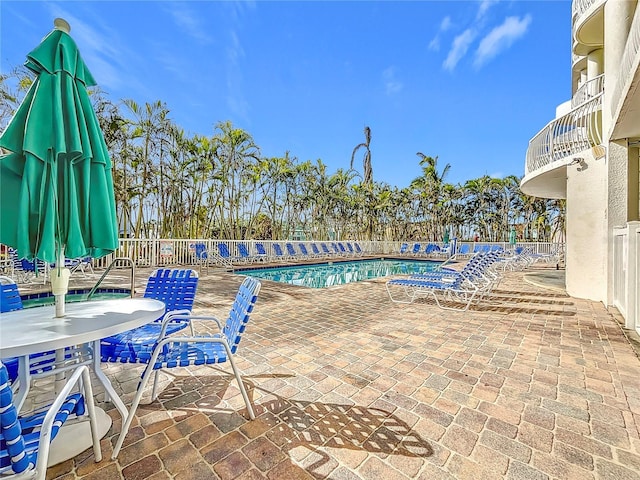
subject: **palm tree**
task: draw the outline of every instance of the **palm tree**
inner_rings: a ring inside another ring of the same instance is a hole
[[[365,142],[358,144],[353,150],[351,159],[350,168],[352,171],[355,156],[357,152],[360,148],[365,148],[365,153],[363,159],[363,183],[366,185],[371,185],[373,181],[372,169],[371,162],[371,153],[370,149],[371,135],[371,131],[369,127],[365,126],[364,130],[365,138]]]

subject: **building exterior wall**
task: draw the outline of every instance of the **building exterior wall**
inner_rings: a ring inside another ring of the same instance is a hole
[[[578,164],[567,167],[566,243],[566,291],[571,296],[605,302],[607,301],[607,261],[608,239],[606,218],[607,202],[606,162],[602,159],[596,160],[586,151],[584,157],[584,166]]]

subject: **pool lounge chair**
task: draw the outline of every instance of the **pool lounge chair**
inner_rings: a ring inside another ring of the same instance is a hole
[[[432,296],[440,308],[449,310],[466,311],[475,299],[479,292],[478,287],[468,281],[463,277],[458,277],[451,281],[436,281],[411,278],[393,279],[387,282],[386,286],[389,297],[393,302],[400,303],[412,303],[416,298]]]
[[[336,256],[336,253],[335,252],[331,252],[326,244],[327,243],[321,242],[320,245],[320,247],[322,251],[326,257],[331,257]]]
[[[248,248],[245,244],[242,243],[238,243],[237,246],[238,253],[239,255],[238,259],[242,262],[247,263],[254,261],[254,259],[250,254]]]
[[[315,243],[311,243],[311,249],[312,253],[315,258],[323,258],[327,257],[327,254],[320,250],[320,247],[314,242]]]
[[[217,333],[198,336],[164,336],[140,354],[140,361],[147,364],[140,381],[128,415],[124,422],[119,436],[113,451],[112,458],[116,458],[119,453],[132,422],[148,381],[153,373],[154,379],[151,398],[153,402],[157,397],[157,383],[159,371],[163,369],[196,365],[209,365],[229,362],[251,419],[256,418],[240,375],[233,358],[244,333],[257,299],[261,285],[259,281],[247,276],[240,286],[228,317],[224,324],[214,317],[194,316],[183,316],[184,321],[195,320],[212,323],[211,327],[217,327]]]
[[[409,247],[408,243],[402,243],[399,249],[398,253],[402,255],[408,253]]]
[[[363,256],[364,252],[364,251],[361,247],[358,242],[354,242],[354,246],[356,253],[357,256]]]
[[[264,244],[259,242],[255,243],[255,247],[256,253],[255,257],[259,260],[263,261],[267,261],[270,258],[268,254]]]
[[[299,256],[294,247],[292,243],[288,242],[285,245],[286,250],[288,255],[290,259],[295,259],[299,257]]]
[[[274,254],[275,259],[286,260],[287,258],[287,254],[286,256],[284,252],[281,245],[278,243],[273,243],[272,246]]]
[[[312,258],[313,255],[310,254],[305,244],[301,242],[299,243],[298,244],[298,248],[303,258],[306,259]]]

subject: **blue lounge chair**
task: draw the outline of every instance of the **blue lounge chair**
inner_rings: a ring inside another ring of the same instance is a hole
[[[242,243],[238,243],[237,246],[240,261],[249,262],[253,260],[246,245]]]
[[[399,252],[400,254],[404,254],[408,253],[409,246],[408,243],[402,243],[400,247]]]
[[[337,246],[339,255],[344,256],[349,256],[349,253],[342,242],[337,242]]]
[[[263,243],[256,243],[255,246],[256,253],[256,257],[260,260],[266,261],[269,257],[269,256]]]
[[[469,244],[462,244],[459,249],[456,255],[462,257],[467,257],[471,254],[470,252],[470,248]]]
[[[227,244],[223,242],[219,242],[217,245],[218,251],[221,258],[230,262],[233,260],[229,250],[229,248]]]
[[[277,243],[273,243],[272,246],[274,252],[275,258],[284,259],[282,260],[286,259],[286,257],[282,249],[281,245]]]
[[[120,435],[114,448],[112,458],[116,458],[121,448],[151,374],[154,373],[154,382],[152,390],[152,402],[157,396],[157,383],[159,370],[168,368],[215,364],[229,361],[247,408],[250,418],[254,419],[255,415],[240,375],[233,360],[233,356],[236,352],[253,310],[261,285],[259,281],[250,277],[246,277],[239,289],[226,321],[224,324],[214,317],[195,317],[183,316],[185,322],[194,319],[213,322],[217,325],[218,333],[199,336],[170,336],[164,337],[140,354],[140,361],[147,364],[138,386],[137,391],[128,415],[123,424]]]
[[[19,416],[19,409],[15,404],[7,370],[4,364],[0,362],[0,477],[5,478],[34,478],[38,480],[45,480],[51,442],[55,439],[63,424],[89,420],[95,461],[99,462],[102,458],[100,442],[97,426],[93,395],[88,366],[77,366],[52,404],[27,416]],[[83,393],[70,393],[77,385],[82,388]]]
[[[301,242],[302,243],[298,243],[298,248],[300,252],[305,259],[308,259],[310,256],[305,244]]]
[[[292,243],[288,242],[285,245],[285,247],[289,256],[289,258],[294,259],[298,257],[298,255]]]
[[[354,242],[354,247],[358,256],[362,256],[364,253],[363,249],[360,246],[358,242]]]
[[[421,245],[420,243],[414,243],[414,244],[412,248],[412,252],[410,252],[414,255],[418,255],[420,253]]]
[[[451,310],[459,310],[466,311],[478,294],[479,290],[476,286],[471,283],[467,282],[463,276],[458,276],[451,281],[445,280],[433,280],[414,278],[393,279],[387,282],[386,286],[389,297],[393,302],[400,303],[411,303],[417,298],[431,296],[435,299],[437,305],[441,308]],[[402,297],[393,294],[399,290],[403,293]]]
[[[158,269],[150,276],[147,282],[144,297],[163,301],[165,305],[165,314],[155,321],[148,324],[101,340],[101,358],[103,362],[138,363],[138,352],[155,344],[161,334],[173,334],[191,325],[186,321],[174,318],[178,314],[183,315],[191,312],[195,298],[198,282],[198,277],[195,271],[188,269],[184,270],[178,269]]]
[[[329,257],[332,256],[336,256],[334,255],[336,254],[331,252],[326,244],[327,243],[322,242],[321,244],[320,242],[320,247],[325,256]]]
[[[311,243],[311,248],[313,256],[319,258],[323,257],[324,255],[320,250],[317,244],[315,243]]]

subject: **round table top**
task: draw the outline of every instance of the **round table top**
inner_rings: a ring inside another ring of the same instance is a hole
[[[0,357],[11,357],[27,355],[94,341],[144,325],[161,317],[166,309],[162,301],[145,298],[130,298],[69,303],[65,305],[65,317],[55,318],[55,306],[51,305],[24,309],[0,314]]]

